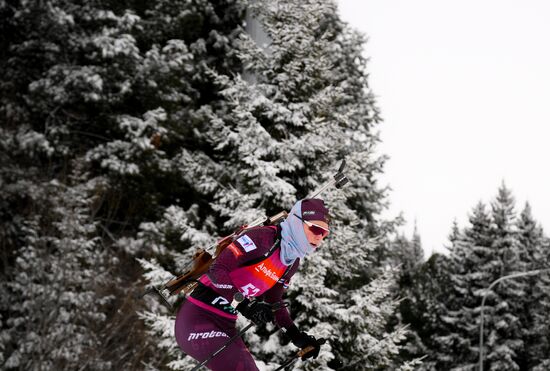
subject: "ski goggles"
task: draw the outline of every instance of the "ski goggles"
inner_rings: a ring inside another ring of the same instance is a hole
[[[301,217],[295,214],[292,214],[295,216],[303,222],[314,235],[320,235],[324,237],[328,237],[330,230],[322,226],[313,223],[309,221],[305,220]]]

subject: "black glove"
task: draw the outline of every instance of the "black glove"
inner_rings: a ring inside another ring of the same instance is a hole
[[[323,339],[318,339],[302,331],[299,331],[297,327],[293,325],[293,326],[287,329],[287,333],[291,340],[294,345],[299,348],[303,349],[309,346],[314,348],[302,356],[302,360],[305,360],[309,358],[317,358],[321,346],[324,341]]]
[[[249,299],[245,299],[237,305],[236,308],[243,316],[252,321],[257,325],[265,324],[274,320],[273,310],[271,304],[263,302],[257,301],[250,301]]]

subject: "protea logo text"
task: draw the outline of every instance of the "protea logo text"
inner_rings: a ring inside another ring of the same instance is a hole
[[[219,331],[213,331],[215,330],[208,332],[194,333],[190,333],[187,341],[201,339],[205,339],[217,337],[229,337],[226,333]]]

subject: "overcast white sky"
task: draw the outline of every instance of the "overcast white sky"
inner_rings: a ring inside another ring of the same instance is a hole
[[[382,135],[381,151],[391,157],[386,167],[383,181],[392,187],[390,216],[402,211],[408,222],[404,230],[410,237],[415,219],[427,254],[433,251],[443,251],[454,219],[462,226],[466,225],[468,214],[479,200],[488,203],[493,200],[503,179],[516,197],[516,209],[521,211],[526,201],[530,202],[535,217],[549,234],[550,230],[550,0],[463,0],[459,1],[415,0],[338,0],[342,18],[369,37],[364,53],[369,59],[370,84],[378,98],[384,121],[379,127]]]

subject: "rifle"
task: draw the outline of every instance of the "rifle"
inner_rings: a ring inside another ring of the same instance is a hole
[[[224,237],[217,242],[206,249],[200,248],[194,254],[192,260],[185,268],[189,267],[192,263],[192,267],[184,273],[157,287],[150,288],[143,293],[141,297],[151,293],[156,293],[170,309],[174,309],[168,298],[183,292],[187,295],[191,293],[198,284],[198,280],[202,274],[206,273],[213,262],[222,251],[248,229],[259,226],[273,226],[277,225],[285,219],[288,215],[286,211],[282,211],[271,217],[260,217],[248,224],[240,227],[233,233]],[[310,194],[307,198],[314,198],[332,185],[339,189],[343,187],[349,180],[343,173],[346,163],[344,158],[337,172],[332,179]],[[213,249],[215,254],[210,253]]]

